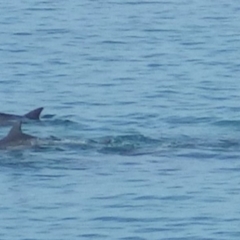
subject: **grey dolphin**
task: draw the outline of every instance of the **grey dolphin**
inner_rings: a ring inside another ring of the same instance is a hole
[[[26,145],[32,145],[33,143],[32,141],[37,138],[33,136],[23,133],[21,129],[22,122],[21,121],[17,121],[19,122],[14,123],[13,127],[10,130],[7,136],[0,140],[0,148],[5,148],[13,146]]]
[[[29,112],[24,115],[21,116],[21,115],[10,114],[6,113],[1,113],[0,111],[0,124],[5,124],[13,121],[27,119],[35,120],[39,120],[40,115],[43,109],[43,107],[41,107],[36,109],[35,109]]]

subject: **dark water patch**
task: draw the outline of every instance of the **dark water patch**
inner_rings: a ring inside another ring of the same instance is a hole
[[[142,183],[146,182],[146,181],[140,178],[136,179],[136,178],[132,179],[129,179],[125,181],[128,183]]]
[[[34,12],[43,11],[41,12],[48,11],[52,11],[50,12],[55,11],[56,11],[60,9],[61,8],[53,7],[55,8],[49,7],[32,7],[30,8],[26,8],[25,10],[30,12]]]
[[[216,121],[212,123],[213,125],[223,127],[239,128],[240,130],[240,120],[219,120],[221,121]]]
[[[133,207],[141,209],[146,206],[142,204],[141,205],[136,203],[131,204],[127,204],[121,203],[119,204],[112,204],[104,206],[107,208],[115,209],[119,210],[120,209],[124,210],[125,209],[131,209]]]
[[[9,49],[6,51],[13,53],[25,53],[29,51],[30,50],[24,49]],[[25,62],[18,62],[19,66],[21,63],[22,65],[27,63]]]
[[[167,32],[168,33],[176,33],[176,31],[175,30],[160,28],[156,28],[154,29],[148,28],[143,30],[145,31],[143,32],[152,33],[162,33],[160,32],[165,33]]]
[[[144,55],[141,57],[149,59],[148,58],[150,58],[150,59],[155,58],[159,59],[160,57],[160,59],[167,56],[166,55],[165,53],[154,53],[150,54]]]
[[[190,41],[186,42],[182,42],[181,44],[185,46],[194,46],[203,45],[206,43],[202,41],[188,42]]]
[[[136,195],[133,193],[126,193],[122,194],[118,194],[106,196],[97,196],[92,199],[99,200],[111,200],[126,199],[130,199],[134,196]]]
[[[169,227],[145,227],[136,231],[138,233],[159,233],[166,232],[172,229]]]
[[[202,216],[198,216],[196,217],[192,217],[189,219],[192,224],[209,225],[214,225],[214,222],[218,219],[212,218],[214,217]]]
[[[19,155],[13,154],[13,151],[10,151],[2,152],[2,155],[4,155],[4,157],[1,157],[0,162],[0,166],[6,168],[15,169],[21,171],[25,170],[30,171],[32,171],[39,170],[39,166],[40,162],[35,160],[28,159],[29,157],[30,156],[26,153],[27,151],[25,150],[21,152],[23,153],[22,154],[20,158]],[[18,173],[21,175],[22,175],[22,173]],[[45,163],[44,165],[46,165]]]
[[[132,200],[135,201],[152,201],[150,202],[154,201],[158,201],[162,199],[162,197],[160,197],[153,195],[146,195],[144,196],[136,197]]]
[[[216,159],[218,155],[218,154],[210,152],[209,153],[198,151],[197,150],[189,153],[180,153],[176,155],[181,158],[196,159],[207,160],[212,159]]]
[[[200,124],[204,123],[208,123],[212,120],[211,119],[210,117],[203,117],[187,116],[182,117],[176,116],[172,116],[168,117],[164,119],[167,123],[171,123],[186,124],[195,124],[193,125],[197,124],[202,123]]]
[[[106,40],[101,42],[103,44],[105,44],[116,45],[114,44],[119,45],[126,44],[126,42],[122,41],[110,40]]]
[[[124,145],[126,146],[113,147],[115,146],[108,147],[104,147],[99,150],[100,153],[108,154],[112,154],[127,155],[132,155],[133,152],[135,148],[133,145]]]
[[[160,218],[162,217],[156,218],[145,218],[127,217],[123,217],[107,216],[103,216],[101,217],[93,218],[92,221],[110,222],[127,223],[153,223],[161,221],[164,221],[165,218]]]
[[[149,68],[155,69],[156,68],[157,69],[164,66],[164,64],[156,63],[151,63],[147,65]]]
[[[111,4],[122,5],[134,5],[132,6],[137,5],[135,6],[141,5],[139,6],[144,5],[155,5],[153,6],[158,5],[170,5],[173,3],[169,1],[134,1],[136,2],[132,1],[128,1],[120,2],[122,1],[118,2],[120,1],[114,1],[112,2],[111,3]]]
[[[220,21],[229,20],[229,18],[224,16],[208,16],[201,18],[204,20],[215,20]]]
[[[217,231],[213,233],[216,234],[220,239],[222,239],[220,238],[225,236],[227,240],[228,239],[231,239],[232,237],[237,239],[238,238],[240,237],[240,231],[238,230],[234,230],[236,231]],[[239,223],[239,222],[240,221],[236,222]]]
[[[170,195],[172,196],[161,197],[162,202],[163,201],[167,201],[167,202],[171,201],[175,202],[176,201],[187,201],[192,199],[193,198],[192,196],[180,195]]]
[[[120,82],[120,83],[124,83],[124,84],[128,83],[132,83],[136,80],[134,78],[128,77],[114,77],[114,80],[116,80]]]
[[[14,33],[13,34],[13,35],[18,36],[29,36],[33,34],[29,32],[16,32]]]
[[[68,65],[68,62],[66,62],[60,59],[56,58],[54,59],[52,59],[48,60],[49,65],[50,64],[62,65],[65,66],[63,65]],[[59,76],[63,75],[64,76],[68,76],[64,74],[58,74],[55,76]]]
[[[132,237],[128,237],[118,238],[121,240],[148,240],[146,238],[135,236],[137,237],[133,236]]]
[[[28,75],[25,73],[14,73],[13,75],[17,77],[24,77]]]
[[[192,235],[194,236],[184,237],[173,237],[161,238],[161,240],[219,240],[217,237],[217,239],[210,237],[212,238],[204,237],[199,237]]]
[[[221,150],[230,150],[234,148],[235,149],[240,148],[240,140],[232,139],[220,139],[216,144],[212,144],[212,147],[217,149],[219,150],[223,149]]]
[[[240,167],[236,167],[232,168],[233,167],[230,167],[226,168],[219,168],[215,171],[218,172],[222,172],[235,173],[233,172],[238,173],[240,172]]]
[[[100,234],[96,234],[93,233],[89,234],[81,234],[77,236],[78,238],[83,239],[107,239],[108,237],[108,235]]]
[[[38,32],[47,34],[52,35],[67,34],[71,33],[70,32],[70,30],[61,28],[55,28],[49,29],[45,28],[47,29],[39,29],[37,30]]]

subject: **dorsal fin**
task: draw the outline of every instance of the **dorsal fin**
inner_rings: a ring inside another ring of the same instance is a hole
[[[22,123],[23,122],[19,121],[15,123],[14,124],[12,128],[11,128],[7,136],[9,138],[15,137],[23,134],[21,128]]]
[[[31,111],[24,115],[24,117],[35,120],[39,120],[40,115],[43,109],[43,107],[42,107],[35,109]]]

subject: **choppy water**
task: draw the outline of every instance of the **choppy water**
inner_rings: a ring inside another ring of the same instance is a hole
[[[43,141],[38,147],[3,150],[0,154],[0,239],[22,240],[101,239],[141,240],[158,239],[171,240],[240,239],[240,211],[240,164],[239,160],[240,142],[240,83],[239,79],[240,67],[240,8],[237,1],[167,1],[31,1],[6,1],[0,3],[0,68],[1,72],[0,87],[1,112],[23,114],[39,106],[45,107],[41,122],[23,124],[24,132],[40,137]],[[0,136],[5,136],[10,128],[5,126],[0,128]]]

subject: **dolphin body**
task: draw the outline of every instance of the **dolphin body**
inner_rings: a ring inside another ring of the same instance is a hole
[[[17,146],[26,145],[34,145],[34,140],[38,139],[36,137],[23,133],[21,129],[22,122],[21,121],[17,121],[19,122],[14,123],[13,127],[10,130],[7,136],[0,140],[0,148],[5,148]]]
[[[0,124],[2,125],[10,123],[14,121],[21,121],[25,119],[38,120],[39,120],[40,115],[43,109],[43,107],[41,107],[36,109],[35,109],[29,112],[24,115],[17,115],[13,114],[3,113],[0,112]]]

